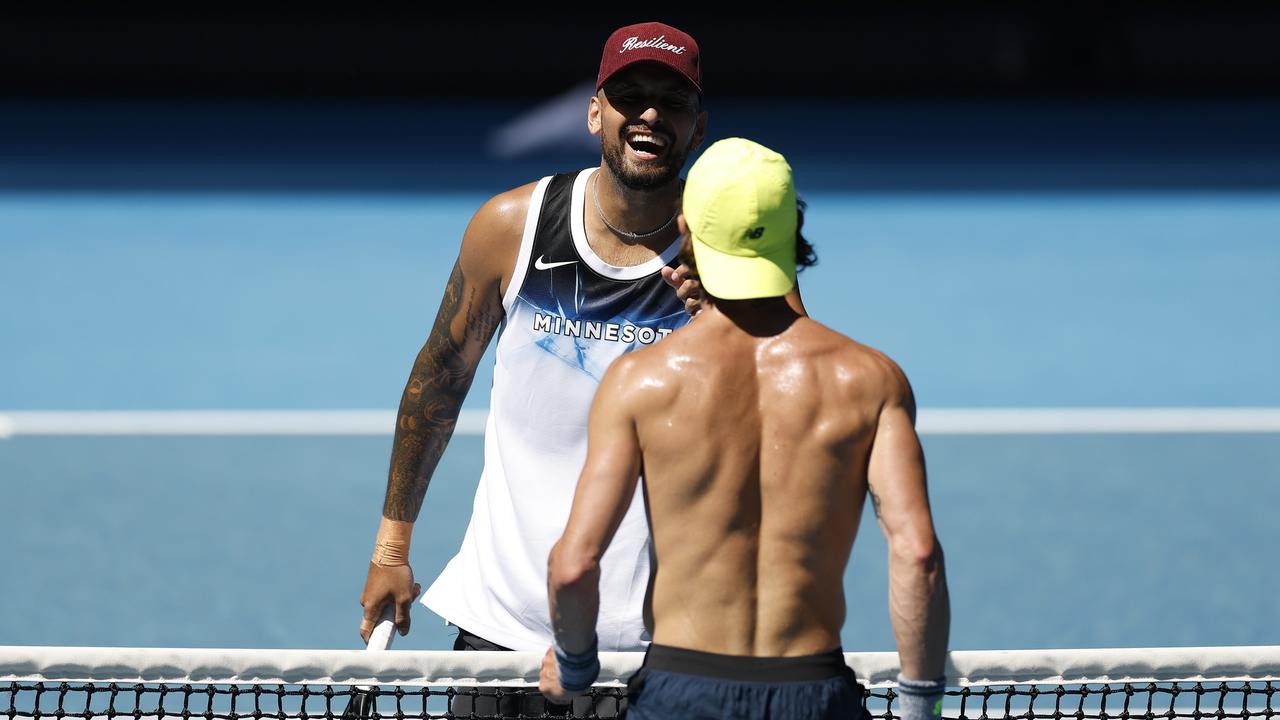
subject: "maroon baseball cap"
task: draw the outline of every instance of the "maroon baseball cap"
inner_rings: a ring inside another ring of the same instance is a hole
[[[598,91],[609,78],[626,67],[638,62],[658,62],[674,70],[685,78],[701,93],[702,91],[699,48],[695,40],[683,31],[660,22],[648,22],[626,26],[615,30],[609,37],[604,46],[597,82]]]

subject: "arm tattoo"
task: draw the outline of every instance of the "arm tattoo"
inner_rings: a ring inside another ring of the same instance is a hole
[[[430,336],[415,361],[399,407],[383,514],[390,519],[413,522],[417,518],[430,479],[454,429],[463,400],[471,384],[477,364],[502,317],[502,311],[496,296],[488,297],[474,286],[468,287],[459,263],[455,263]],[[460,338],[454,329],[455,319],[463,317]]]
[[[868,491],[871,497],[875,514],[877,518],[881,518],[881,502],[879,497],[871,486],[868,484]]]

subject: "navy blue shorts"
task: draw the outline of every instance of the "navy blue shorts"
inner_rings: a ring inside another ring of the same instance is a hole
[[[843,652],[838,649],[815,655],[795,657],[763,658],[713,654],[653,644],[649,647],[644,664],[628,683],[628,706],[624,715],[627,720],[708,720],[726,718],[738,720],[784,720],[869,719],[864,706],[864,690],[844,661]]]

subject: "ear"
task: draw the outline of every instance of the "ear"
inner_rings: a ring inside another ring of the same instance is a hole
[[[603,110],[598,93],[590,98],[589,103],[587,117],[587,128],[590,134],[594,136],[599,136],[602,130],[602,114]]]
[[[706,110],[699,113],[695,123],[695,127],[691,145],[691,150],[695,151],[700,148],[705,138],[706,129],[708,116]]]
[[[688,237],[688,226],[682,211],[677,217],[677,224],[679,233],[684,237]]]

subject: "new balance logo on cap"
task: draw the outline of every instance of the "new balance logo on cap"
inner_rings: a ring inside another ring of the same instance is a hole
[[[782,155],[759,144],[742,138],[726,138],[713,143],[690,168],[682,195],[682,210],[687,225],[702,289],[715,298],[733,300],[784,296],[795,286],[798,215],[795,187],[790,166]]]

